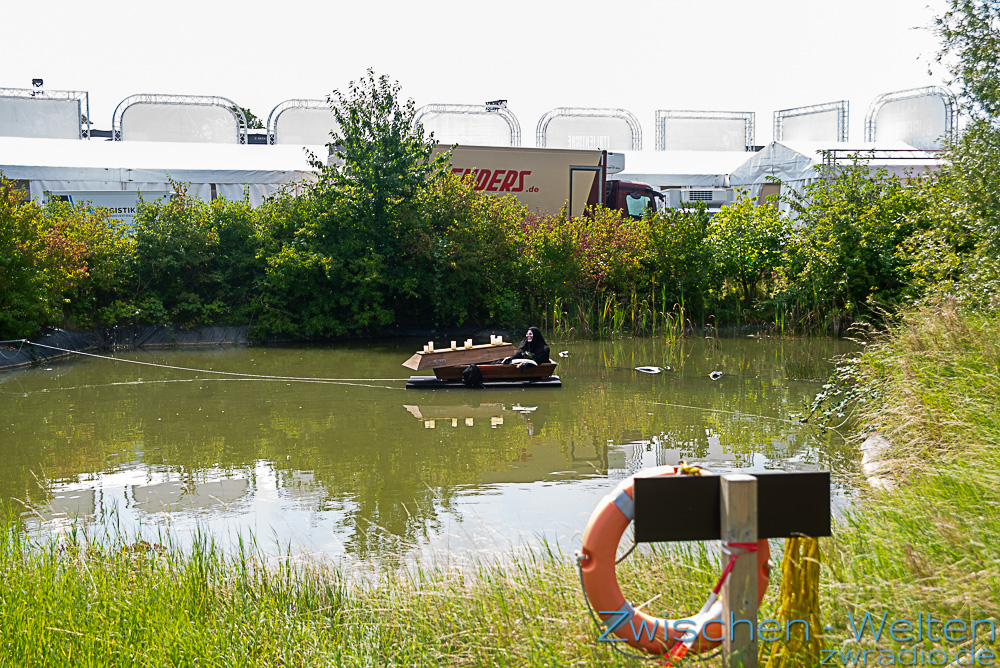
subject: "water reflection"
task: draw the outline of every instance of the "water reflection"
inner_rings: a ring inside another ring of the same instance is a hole
[[[688,460],[716,470],[843,470],[855,459],[835,432],[822,434],[793,420],[829,373],[831,356],[847,351],[851,344],[830,341],[698,340],[676,346],[645,340],[561,345],[572,353],[560,361],[561,390],[402,390],[408,371],[399,366],[413,345],[136,351],[121,356],[155,364],[268,375],[355,380],[318,382],[228,378],[174,369],[84,358],[0,376],[0,504],[15,504],[34,532],[52,531],[78,518],[88,526],[134,531],[167,529],[185,535],[200,527],[225,544],[247,531],[285,546],[358,560],[403,558],[419,552],[447,555],[475,553],[485,541],[491,551],[545,538],[571,549],[594,504],[610,487],[607,479],[627,476],[642,468]],[[656,375],[637,372],[636,366],[670,367]]]

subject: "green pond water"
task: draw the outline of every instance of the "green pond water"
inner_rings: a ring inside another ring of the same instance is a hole
[[[81,528],[91,534],[189,542],[200,532],[228,549],[252,536],[264,552],[319,555],[346,563],[383,563],[421,559],[455,564],[547,543],[569,552],[576,548],[593,506],[620,481],[642,468],[688,460],[716,471],[813,470],[852,471],[857,457],[838,434],[793,422],[820,389],[836,356],[854,350],[848,341],[741,338],[713,342],[696,338],[673,346],[654,340],[554,343],[551,349],[570,353],[558,360],[561,389],[475,390],[405,390],[401,381],[412,373],[399,365],[421,344],[396,342],[328,347],[272,347],[139,350],[115,354],[116,361],[84,356],[0,374],[0,507],[23,515],[25,530],[38,537]],[[225,377],[202,372],[132,364],[128,360],[195,369],[302,378],[378,379],[341,383]],[[671,367],[656,376],[635,371],[637,366]],[[851,492],[839,484],[834,493],[841,500]]]

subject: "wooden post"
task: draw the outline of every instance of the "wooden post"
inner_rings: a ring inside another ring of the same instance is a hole
[[[753,552],[739,557],[722,589],[723,665],[727,668],[757,668],[758,639],[757,634],[758,593],[757,588],[757,554]],[[757,543],[757,481],[754,476],[742,474],[730,474],[721,477],[721,536],[725,548],[725,543]],[[733,548],[733,553],[737,554],[745,550]]]

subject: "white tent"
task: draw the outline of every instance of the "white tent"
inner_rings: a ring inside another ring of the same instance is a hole
[[[827,142],[782,141],[771,143],[759,152],[753,155],[729,175],[732,187],[746,187],[755,197],[760,191],[762,186],[773,176],[782,182],[782,189],[791,188],[797,190],[821,177],[819,169],[824,163],[823,151],[836,151],[836,164],[850,164],[850,155],[857,154],[866,162],[872,171],[883,168],[891,174],[903,176],[908,173],[915,174],[936,169],[940,162],[938,152],[920,150],[901,142],[851,142],[845,145]]]
[[[129,141],[125,142],[0,137],[0,170],[7,178],[26,181],[32,198],[42,198],[45,192],[161,192],[170,189],[170,181],[190,184],[188,192],[208,201],[216,197],[242,201],[245,191],[254,206],[260,205],[265,197],[275,194],[280,189],[315,178],[308,163],[306,148],[325,161],[327,153],[326,147],[301,147],[289,145],[268,146]]]
[[[747,161],[748,156],[754,155],[743,151],[718,151],[669,150],[665,151],[624,151],[625,160],[624,169],[613,177],[618,180],[643,182],[661,190],[670,188],[693,187],[710,187],[723,185],[723,179]]]

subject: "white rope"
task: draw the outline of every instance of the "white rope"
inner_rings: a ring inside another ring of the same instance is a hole
[[[111,361],[122,362],[168,369],[188,371],[198,373],[203,373],[223,375],[249,379],[285,380],[315,382],[373,382],[404,381],[408,378],[325,378],[278,376],[209,370],[175,366],[125,359],[72,350],[49,345],[30,342],[26,342],[32,345],[73,354],[92,357]]]
[[[752,417],[764,420],[768,420],[793,424],[800,424],[798,421],[783,418],[736,411],[678,404],[673,403],[655,402],[649,402],[650,404],[663,406],[680,408],[708,412],[733,415],[743,417]]]
[[[6,359],[15,359],[20,352],[26,340],[20,339],[18,348],[12,356],[8,356],[2,352],[0,352],[0,356],[4,357]],[[2,341],[0,344],[4,344],[17,342],[19,341]]]
[[[112,382],[112,383],[46,388],[24,393],[23,396],[39,393],[55,393],[65,391],[109,387],[135,385],[178,383],[238,382],[287,382],[298,382],[322,384],[332,384],[373,388],[399,390],[405,388],[360,383],[337,381],[315,380],[284,381],[275,379],[261,378],[187,378],[181,379],[147,380]],[[23,393],[11,393],[20,395]]]

